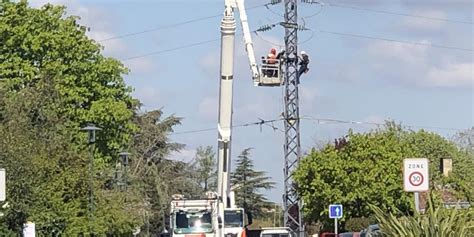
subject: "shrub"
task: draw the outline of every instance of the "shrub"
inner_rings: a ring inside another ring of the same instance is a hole
[[[463,237],[474,236],[474,209],[449,209],[439,206],[435,208],[431,199],[428,199],[429,203],[427,211],[425,214],[416,214],[413,216],[396,216],[390,213],[386,213],[376,206],[370,206],[374,213],[384,236],[394,236],[417,237],[421,236],[440,237]]]

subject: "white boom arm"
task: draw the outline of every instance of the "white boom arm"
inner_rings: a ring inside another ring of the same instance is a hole
[[[257,65],[246,13],[244,4],[244,0],[225,0],[225,7],[224,16],[221,22],[221,72],[219,96],[219,111],[218,128],[219,132],[218,145],[218,195],[223,199],[222,201],[225,207],[229,207],[227,198],[229,197],[230,181],[230,161],[232,116],[233,72],[234,46],[235,32],[236,26],[234,13],[234,9],[238,9],[240,13],[240,19],[243,32],[245,47],[250,65],[253,80],[257,81],[261,75]]]
[[[252,40],[245,8],[245,0],[236,0],[238,10],[239,10],[240,15],[241,26],[242,24],[243,37],[248,58],[250,66],[251,72],[252,70],[252,78],[254,81],[258,80],[260,76],[260,72],[256,63],[255,55]]]
[[[234,207],[233,194],[230,193],[231,144],[233,97],[233,77],[234,45],[236,26],[234,12],[235,8],[239,10],[244,37],[245,47],[247,53],[254,82],[259,80],[260,73],[256,63],[255,56],[244,4],[244,0],[225,0],[225,9],[223,18],[220,25],[221,31],[221,50],[220,73],[219,103],[218,134],[218,194],[219,198],[218,211],[220,217],[224,218],[224,209]],[[218,229],[218,237],[223,236],[223,231]]]
[[[236,27],[234,15],[234,2],[230,0],[225,0],[225,7],[224,16],[221,22],[221,51],[220,74],[219,104],[218,133],[218,194],[219,198],[218,211],[220,217],[224,218],[224,208],[228,207],[228,201],[230,181],[230,161],[231,139],[232,114],[233,84],[233,68],[235,31]],[[223,236],[223,231],[219,229],[218,237]]]

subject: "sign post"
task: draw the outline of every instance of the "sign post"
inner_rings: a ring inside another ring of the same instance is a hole
[[[4,168],[0,168],[0,201],[5,201],[6,197],[6,177],[5,170]]]
[[[334,219],[335,225],[334,229],[336,230],[334,231],[337,236],[338,232],[338,219],[343,217],[343,206],[340,204],[332,204],[330,205],[329,206],[329,218],[330,218]]]
[[[429,171],[428,159],[424,158],[411,158],[407,159],[404,159],[403,166],[403,172],[404,190],[407,192],[414,192],[414,200],[416,212],[420,212],[419,192],[424,192],[429,190]]]

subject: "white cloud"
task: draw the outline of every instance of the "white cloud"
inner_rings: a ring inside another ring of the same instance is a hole
[[[426,77],[428,83],[433,83],[433,86],[444,87],[456,87],[460,86],[473,87],[474,83],[473,67],[474,65],[473,63],[460,63],[456,64],[449,64],[445,66],[441,67],[435,67],[431,68],[428,72],[427,79]]]
[[[154,87],[142,87],[140,88],[139,88],[133,93],[135,97],[139,99],[143,105],[144,109],[153,108],[155,104],[156,106],[157,101],[160,101],[160,96],[161,96],[158,92]]]
[[[362,122],[369,123],[381,124],[385,123],[386,122],[384,121],[388,119],[381,116],[377,115],[371,115],[369,116],[365,118],[364,118]]]
[[[448,0],[450,1],[444,0],[415,0],[417,1],[411,0],[401,0],[402,5],[404,5],[408,7],[414,7],[426,9],[432,9],[436,7],[446,9],[454,9],[464,11],[469,11],[469,8],[472,8],[472,4],[473,4],[472,0]]]
[[[415,33],[437,33],[445,27],[447,23],[444,21],[438,21],[430,19],[424,19],[418,18],[416,19],[404,17],[402,21],[400,27],[405,30]],[[445,12],[441,10],[429,9],[422,10],[416,10],[410,14],[421,16],[424,16],[432,18],[441,19],[446,19],[447,17]]]
[[[253,102],[246,103],[236,108],[237,113],[235,115],[235,119],[236,117],[237,121],[244,122],[248,122],[255,121],[259,118],[266,119],[271,119],[275,118],[276,114],[272,114],[273,111],[267,102],[276,103],[280,103],[283,101],[273,100],[272,100],[269,98],[265,100],[260,100]]]
[[[199,68],[202,69],[207,76],[206,78],[210,79],[211,80],[215,80],[219,73],[220,57],[219,52],[218,51],[214,51],[210,52],[201,58],[198,62]]]
[[[83,5],[77,0],[30,0],[30,6],[35,7],[40,7],[48,3],[56,5],[65,5],[66,9],[67,15],[72,15],[80,17],[79,23],[91,29],[86,34],[91,38],[97,41],[99,41],[117,36],[113,32],[114,26],[117,25],[118,20],[111,12],[101,8],[90,5]],[[104,46],[104,53],[110,56],[119,57],[125,55],[127,52],[128,48],[124,42],[120,39],[109,40],[100,42],[99,43]]]
[[[299,87],[299,93],[300,99],[307,101],[312,101],[319,95],[318,91],[314,88],[308,89],[310,88],[303,87]]]
[[[114,39],[105,41],[100,40],[112,38],[115,36],[113,33],[105,31],[99,30],[90,30],[92,31],[86,33],[89,37],[95,40],[104,47],[104,54],[111,56],[120,56],[126,54],[128,51],[128,49],[124,42],[118,39]]]
[[[447,52],[437,51],[434,54],[429,46],[400,44],[385,42],[379,42],[368,46],[368,53],[375,58],[369,63],[376,71],[379,79],[385,80],[389,79],[402,82],[406,84],[424,87],[455,87],[459,88],[472,87],[473,83],[472,66],[472,62],[464,62],[455,54],[451,55]],[[418,41],[422,44],[429,44],[429,41]]]
[[[376,56],[380,59],[399,62],[405,64],[417,64],[421,61],[425,61],[424,55],[425,57],[429,46],[417,45],[418,46],[398,43],[386,42],[378,42],[369,45],[369,53]],[[424,40],[417,43],[424,44],[429,44],[429,41]],[[380,61],[380,64],[386,64],[386,61]],[[376,66],[380,66],[378,63]]]
[[[153,71],[153,70],[156,66],[156,64],[148,58],[136,58],[136,59],[124,61],[125,66],[127,66],[131,71],[131,73],[149,73]]]
[[[317,99],[321,100],[322,99],[320,94],[315,87],[310,85],[308,88],[304,82],[304,81],[300,84],[299,89],[299,100],[301,108],[300,111],[306,111],[306,113],[313,113],[320,103],[318,103]]]
[[[49,3],[52,4],[64,4],[68,2],[67,0],[30,0],[29,3],[29,5],[33,7],[38,8],[44,5]],[[70,2],[72,2],[71,0]]]
[[[189,162],[193,160],[195,156],[196,150],[194,149],[183,149],[179,151],[175,151],[170,154],[168,158],[172,160],[185,162]]]
[[[204,119],[211,121],[216,121],[218,111],[218,99],[215,97],[206,97],[199,103],[198,110],[198,115]]]
[[[331,1],[332,3],[343,4],[353,5],[364,6],[374,6],[383,4],[383,2],[379,0],[340,0],[336,1]]]

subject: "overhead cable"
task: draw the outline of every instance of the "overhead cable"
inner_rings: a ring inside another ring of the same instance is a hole
[[[272,125],[275,122],[284,120],[281,118],[277,119],[275,119],[267,120],[259,119],[259,121],[247,123],[236,125],[231,126],[231,128],[247,127],[252,126],[257,126],[268,125],[274,130],[282,130]],[[171,133],[171,135],[175,135],[188,134],[205,132],[212,131],[216,131],[217,129],[217,127],[212,127],[214,128],[208,128],[193,130],[184,131]],[[226,129],[226,127],[222,128],[225,129]]]
[[[392,42],[407,44],[421,46],[426,46],[430,47],[447,49],[452,50],[468,51],[471,52],[474,50],[470,48],[464,48],[452,46],[448,46],[435,44],[419,42],[414,42],[402,40],[393,39],[378,37],[364,35],[358,34],[339,32],[323,30],[318,30],[319,32],[324,33],[337,35],[344,36],[352,37],[369,39],[376,40]]]
[[[472,21],[468,21],[456,20],[451,19],[434,17],[419,15],[405,13],[397,12],[382,10],[368,8],[346,5],[331,3],[327,3],[327,5],[333,7],[350,9],[362,11],[366,11],[379,13],[386,14],[402,16],[407,17],[417,18],[436,21],[441,21],[453,23],[466,24],[471,24],[472,26],[473,22]]]
[[[385,123],[369,122],[364,121],[344,120],[340,119],[322,118],[318,118],[310,116],[301,116],[300,119],[317,121],[318,122],[326,122],[339,123],[350,124],[371,125],[383,126],[387,125]],[[405,124],[401,123],[401,126],[411,128],[428,129],[447,130],[458,131],[462,131],[466,129],[448,127],[429,126],[417,125]]]
[[[362,121],[348,120],[328,118],[319,118],[305,115],[300,117],[301,120],[309,120],[318,122],[319,124],[328,123],[343,124],[362,125],[366,125],[385,126],[385,123],[372,122]],[[284,130],[275,126],[274,123],[279,121],[283,121],[283,118],[279,118],[277,119],[273,119],[269,120],[259,119],[259,121],[252,122],[231,126],[231,128],[258,126],[262,127],[262,125],[268,126],[275,131],[284,132]],[[443,130],[458,131],[462,131],[466,129],[449,127],[429,126],[418,125],[406,124],[401,123],[401,126],[409,128],[426,129]],[[171,133],[170,135],[177,135],[199,133],[213,131],[217,131],[217,126],[212,128],[208,128],[184,131]]]
[[[441,48],[451,50],[456,50],[472,52],[474,50],[469,48],[464,48],[452,46],[448,46],[435,44],[420,42],[414,42],[402,40],[393,39],[378,37],[349,33],[331,31],[323,30],[317,30],[317,32],[336,35],[349,37],[362,38],[367,39],[384,41],[397,43],[408,44],[418,46],[424,46],[437,48]],[[122,61],[126,61],[141,58],[163,53],[180,50],[183,49],[193,47],[218,41],[220,40],[220,38],[212,39],[189,44],[167,49],[160,50],[144,54],[121,59]],[[259,29],[251,31],[264,41],[266,41],[273,45],[280,46],[282,45],[272,42],[268,41],[264,39],[259,35],[258,36],[258,31],[267,31],[273,28],[277,24],[270,24],[259,28]],[[298,30],[304,31],[314,31],[304,26]],[[313,33],[308,39],[301,43],[305,43],[313,38]],[[235,35],[243,35],[241,33]]]
[[[161,30],[175,27],[188,24],[206,20],[222,16],[222,14],[215,14],[217,15],[212,15],[204,17],[188,20],[171,24],[163,26],[152,28],[151,28],[147,30],[138,31],[125,34],[103,39],[97,40],[99,42],[103,42],[107,41],[112,40],[129,37],[146,33],[148,33]],[[261,4],[263,5],[259,5],[251,7],[246,8],[246,10],[250,10],[265,6],[266,4]]]
[[[423,46],[453,50],[468,51],[472,53],[473,49],[467,48],[463,48],[451,46],[447,46],[427,43],[419,42],[415,42],[385,38],[357,34],[338,32],[322,30],[318,30],[317,32],[325,33],[329,34],[352,37],[370,39],[375,40],[386,41],[390,42],[408,44],[418,46]],[[173,48],[165,49],[152,52],[140,55],[130,57],[121,59],[122,61],[126,61],[159,54],[179,50],[209,43],[219,41],[220,38],[213,39],[202,41]],[[273,42],[269,42],[274,45],[280,45]],[[305,43],[308,41],[306,40],[300,43]],[[312,35],[309,39],[313,39]],[[263,39],[263,40],[268,42],[267,40]],[[253,31],[254,33],[257,31]],[[259,36],[261,39],[263,38]]]
[[[123,61],[127,61],[136,59],[164,53],[183,49],[193,47],[210,43],[219,41],[222,38],[218,37],[220,38],[211,39],[194,43],[189,44],[172,48],[160,50],[140,55],[130,57],[121,59]],[[251,31],[252,32],[256,34],[257,34],[258,31],[264,31],[269,30],[275,26],[277,24],[269,24],[271,25],[266,25],[255,30]],[[238,36],[242,36],[243,34],[244,33],[240,33],[234,35]]]
[[[217,38],[213,39],[202,41],[195,43],[185,45],[173,48],[165,49],[152,52],[140,55],[130,57],[121,59],[121,61],[127,61],[136,59],[150,56],[154,55],[168,52],[175,51],[196,46],[206,44],[213,42],[219,41],[220,39],[221,38]]]

